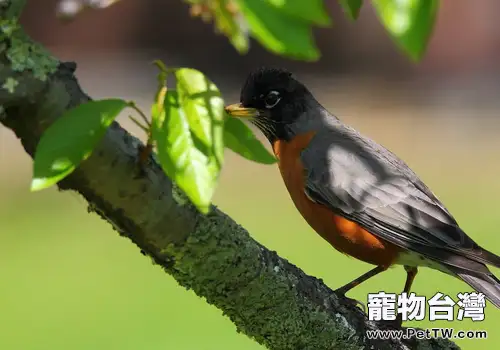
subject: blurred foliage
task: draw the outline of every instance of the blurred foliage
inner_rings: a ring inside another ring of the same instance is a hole
[[[373,0],[372,2],[381,21],[396,42],[404,51],[409,57],[415,61],[419,61],[424,53],[429,39],[433,29],[439,0]]]
[[[272,52],[289,58],[312,61],[319,59],[320,55],[315,43],[312,31],[314,26],[323,27],[332,26],[332,21],[325,8],[326,0],[182,0],[190,5],[190,14],[194,17],[199,17],[206,22],[214,21],[216,31],[224,34],[242,55],[249,50],[249,36],[253,37],[267,49]],[[381,22],[399,47],[410,58],[415,61],[420,60],[425,51],[434,26],[439,0],[372,0],[373,6]],[[65,18],[71,18],[85,8],[106,8],[120,0],[60,0],[58,13]],[[350,20],[357,20],[365,0],[337,0]]]
[[[204,22],[208,22],[214,19],[215,25],[216,32],[222,33],[227,36],[233,46],[242,54],[247,53],[249,48],[249,28],[243,16],[239,10],[235,0],[205,1],[207,0],[184,0],[191,5],[190,10],[190,15],[194,17],[200,17]]]
[[[363,0],[339,0],[342,7],[343,7],[344,11],[348,16],[351,20],[355,20],[358,18],[363,2]]]

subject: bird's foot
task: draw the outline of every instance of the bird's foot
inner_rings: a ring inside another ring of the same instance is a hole
[[[342,301],[347,303],[348,304],[353,307],[359,307],[364,311],[362,312],[366,313],[366,307],[364,303],[355,299],[350,298],[346,297],[344,292],[341,290],[336,290],[335,293]]]

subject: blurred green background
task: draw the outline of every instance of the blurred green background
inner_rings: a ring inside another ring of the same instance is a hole
[[[500,140],[498,63],[500,58],[500,36],[490,29],[500,2],[488,1],[480,8],[465,0],[444,3],[427,56],[419,66],[413,66],[397,52],[367,6],[356,25],[347,23],[340,14],[332,10],[336,28],[316,33],[324,57],[316,64],[292,62],[272,56],[255,45],[245,58],[236,54],[225,38],[213,34],[207,25],[189,18],[186,6],[179,2],[127,0],[105,11],[86,14],[75,22],[64,26],[56,21],[50,2],[31,2],[23,19],[30,34],[48,46],[59,58],[78,61],[77,75],[85,91],[95,98],[114,96],[133,99],[146,109],[155,91],[155,69],[149,64],[153,59],[162,58],[167,64],[189,66],[203,70],[220,88],[227,102],[236,102],[242,81],[250,68],[263,64],[281,65],[290,68],[309,86],[320,102],[343,120],[399,155],[417,172],[452,212],[466,232],[482,246],[500,255],[500,180]],[[122,238],[94,214],[87,214],[84,199],[73,193],[60,193],[54,189],[29,194],[32,163],[12,133],[0,126],[0,349],[28,350],[89,349],[201,349],[263,349],[257,343],[236,332],[233,324],[216,309],[190,291],[184,290],[126,239]],[[249,230],[253,237],[308,273],[322,279],[333,289],[366,272],[371,266],[339,254],[309,228],[293,207],[275,166],[258,165],[228,153],[214,203]],[[488,340],[458,340],[463,349],[497,349],[500,345],[500,335],[494,333],[500,323],[500,312],[488,303],[484,322],[408,322],[407,326],[488,330]],[[412,291],[430,297],[439,291],[451,295],[470,290],[465,284],[438,272],[421,268]],[[349,295],[365,302],[367,293],[381,291],[400,293],[406,275],[401,267],[397,267],[352,290]],[[143,135],[122,117],[122,125],[138,136]]]

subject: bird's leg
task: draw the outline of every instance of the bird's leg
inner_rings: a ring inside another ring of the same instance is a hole
[[[405,265],[404,267],[407,273],[407,276],[403,292],[409,294],[411,287],[413,283],[418,270],[416,267],[412,267],[408,266]],[[395,320],[386,321],[379,321],[383,324],[389,326],[393,328],[401,328],[402,324],[402,314],[398,313]]]
[[[345,295],[348,291],[364,282],[374,276],[382,272],[387,270],[387,266],[377,266],[371,270],[352,281],[334,291],[337,294]]]
[[[405,285],[403,292],[408,294],[409,292],[410,294],[411,287],[417,274],[418,270],[416,267],[404,266],[405,269],[407,273],[407,277]]]
[[[417,274],[418,270],[416,267],[412,267],[408,266],[405,265],[404,267],[407,273],[407,276],[403,292],[407,294],[409,294],[411,289],[411,287]],[[396,318],[393,322],[396,327],[400,328],[402,325],[402,314],[398,313]]]
[[[346,297],[345,295],[348,291],[369,279],[382,272],[387,270],[388,266],[377,266],[371,270],[352,281],[337,289],[335,291],[336,294],[341,296],[348,300],[353,304],[362,306],[364,311],[365,306],[362,302]]]

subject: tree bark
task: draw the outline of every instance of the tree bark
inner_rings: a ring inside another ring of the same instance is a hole
[[[91,156],[70,175],[58,184],[59,189],[77,191],[87,200],[89,212],[95,212],[112,225],[119,234],[127,237],[184,287],[192,290],[223,311],[232,321],[238,330],[270,349],[344,349],[459,349],[454,343],[441,339],[374,340],[367,337],[366,331],[379,329],[361,310],[340,298],[321,281],[306,274],[298,268],[252,239],[247,231],[213,205],[210,215],[202,215],[194,208],[186,197],[165,175],[152,154],[145,167],[138,167],[138,151],[142,143],[114,122]],[[59,63],[23,34],[21,28],[16,28],[16,36],[0,32],[0,100],[0,122],[16,134],[27,153],[33,157],[38,142],[44,130],[66,110],[91,99],[81,89],[74,75],[76,63]],[[12,6],[24,2],[16,0],[4,1],[0,5],[0,25],[19,14],[19,9],[9,12]],[[31,48],[23,59],[31,64],[22,66],[14,54],[20,45]],[[3,86],[7,81],[16,82],[13,92]]]

